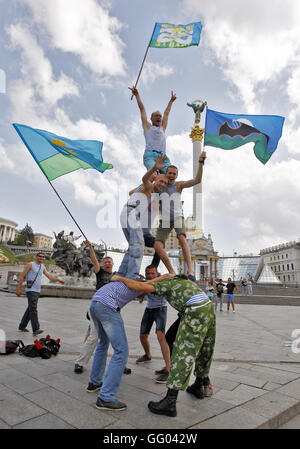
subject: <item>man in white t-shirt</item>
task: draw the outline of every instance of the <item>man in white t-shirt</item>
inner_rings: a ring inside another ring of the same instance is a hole
[[[173,103],[176,99],[176,95],[171,91],[171,97],[165,110],[163,116],[160,111],[153,112],[150,117],[151,123],[148,121],[146,111],[136,87],[133,87],[128,89],[130,89],[136,98],[139,109],[140,109],[142,125],[144,133],[146,146],[143,159],[145,167],[149,170],[155,163],[158,155],[162,155],[162,153],[166,153],[166,141],[165,132],[167,127],[169,114]],[[170,164],[170,161],[167,157],[164,163],[166,165],[160,171],[161,173],[165,173],[167,168]]]

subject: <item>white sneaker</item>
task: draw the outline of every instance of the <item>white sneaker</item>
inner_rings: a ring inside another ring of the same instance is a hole
[[[235,313],[235,310],[233,310],[233,313]]]

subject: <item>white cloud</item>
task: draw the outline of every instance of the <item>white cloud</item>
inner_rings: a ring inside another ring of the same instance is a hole
[[[24,78],[29,81],[31,86],[34,86],[36,97],[41,99],[48,107],[53,106],[61,99],[67,96],[79,94],[77,87],[72,79],[63,74],[56,80],[54,77],[50,61],[45,57],[43,49],[38,45],[36,40],[27,28],[20,25],[11,25],[8,30],[9,35],[13,46],[21,48],[21,54],[22,62],[21,71]],[[19,84],[18,95],[23,92],[23,96],[29,93],[25,86],[24,91]],[[27,83],[27,88],[29,87]]]
[[[295,55],[299,54],[300,42],[300,30],[299,26],[300,10],[298,3],[292,0],[285,1],[277,0],[272,1],[272,5],[268,2],[257,0],[238,2],[234,0],[228,0],[224,6],[224,0],[216,0],[212,2],[205,2],[197,0],[185,0],[184,8],[186,13],[201,14],[204,24],[202,42],[204,46],[208,46],[213,52],[215,61],[223,71],[226,77],[236,88],[249,113],[260,113],[260,89],[277,77],[295,61]]]
[[[14,169],[14,163],[7,155],[5,150],[4,143],[3,139],[0,139],[0,169],[2,170],[6,170],[10,171]]]
[[[293,123],[300,114],[300,57],[299,59],[298,66],[296,65],[289,78],[287,84],[287,93],[290,101],[294,106],[294,110],[291,111],[291,114],[289,118],[292,123]]]
[[[47,30],[53,46],[65,52],[70,52],[78,56],[84,65],[99,75],[122,76],[125,74],[125,69],[126,65],[122,55],[124,44],[118,34],[124,25],[115,17],[110,16],[108,9],[102,6],[95,0],[51,0],[50,2],[46,0],[24,0],[32,10],[35,19],[41,26]]]
[[[238,226],[239,232],[237,239],[239,243],[239,248],[246,250],[253,248],[259,249],[279,241],[290,240],[298,235],[299,212],[294,206],[300,202],[300,186],[298,180],[299,176],[300,162],[294,159],[273,164],[268,163],[264,167],[255,157],[250,144],[237,150],[229,151],[207,148],[208,159],[206,165],[204,181],[204,194],[207,214],[216,216],[221,225],[224,217],[230,217],[234,225]],[[226,233],[230,234],[231,230],[229,228]]]
[[[174,68],[166,64],[162,65],[158,63],[146,62],[144,65],[141,76],[141,82],[145,85],[149,86],[148,85],[153,83],[157,78],[162,77],[167,77],[174,73]]]

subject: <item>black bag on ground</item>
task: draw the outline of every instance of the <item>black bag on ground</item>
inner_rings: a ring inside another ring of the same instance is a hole
[[[24,346],[21,348],[19,348],[19,352],[24,355],[28,357],[39,357],[40,355],[39,351],[35,344],[31,344],[29,345]]]
[[[34,344],[28,345],[24,347],[19,349],[19,352],[24,355],[28,357],[34,358],[35,357],[40,357],[44,359],[48,359],[50,358],[52,354],[50,350],[36,339],[34,342]]]
[[[1,345],[1,347],[0,354],[7,355],[16,352],[17,349],[23,347],[24,347],[23,341],[21,340],[5,340]]]
[[[56,356],[59,351],[60,347],[60,341],[59,337],[57,340],[51,338],[50,335],[46,335],[46,338],[41,338],[39,341],[41,344],[50,350],[51,354]]]

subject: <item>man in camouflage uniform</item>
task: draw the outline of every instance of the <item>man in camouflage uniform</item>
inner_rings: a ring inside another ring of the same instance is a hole
[[[148,407],[153,413],[173,416],[177,416],[176,405],[178,390],[186,390],[201,399],[204,395],[212,395],[212,389],[208,377],[214,349],[216,330],[216,323],[214,305],[197,284],[180,276],[165,275],[155,281],[139,282],[117,276],[111,279],[124,282],[128,287],[142,293],[154,293],[165,296],[170,305],[176,309],[182,315],[172,353],[170,373],[167,383],[168,391],[166,397],[158,402],[149,402]],[[194,384],[187,388],[194,363],[195,363],[194,373],[196,377]]]

